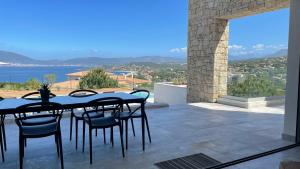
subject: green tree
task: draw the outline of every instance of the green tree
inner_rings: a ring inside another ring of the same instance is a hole
[[[228,94],[233,96],[244,97],[254,97],[273,96],[282,95],[285,93],[281,91],[283,90],[278,90],[279,88],[271,80],[266,77],[262,76],[262,77],[249,76],[242,82],[232,82],[234,83],[228,85]]]
[[[29,80],[24,84],[27,89],[32,90],[36,90],[40,88],[41,86],[41,84],[37,79],[33,78]]]
[[[56,82],[56,75],[54,74],[46,74],[45,76],[44,74],[44,79],[45,83],[52,84]]]
[[[118,82],[110,77],[110,76],[106,74],[104,70],[100,68],[96,68],[96,69],[91,70],[87,75],[80,79],[79,85],[81,89],[93,89],[110,88],[114,88],[118,87]]]

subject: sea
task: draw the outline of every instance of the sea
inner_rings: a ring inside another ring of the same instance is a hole
[[[87,70],[89,69],[88,67],[72,66],[0,66],[0,82],[13,82],[22,83],[34,78],[38,79],[42,83],[46,74],[55,74],[56,76],[56,82],[62,82],[67,80],[67,74],[75,72]]]

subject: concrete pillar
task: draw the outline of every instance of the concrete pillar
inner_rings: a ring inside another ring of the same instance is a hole
[[[289,39],[288,62],[287,84],[286,101],[285,108],[284,127],[283,138],[289,140],[294,140],[296,135],[297,109],[298,93],[299,83],[298,85],[299,70],[300,64],[299,66],[300,50],[300,0],[291,0],[290,5],[290,24]]]

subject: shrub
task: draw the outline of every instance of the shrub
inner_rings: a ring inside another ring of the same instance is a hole
[[[33,78],[31,79],[24,84],[27,89],[32,90],[36,90],[40,88],[41,84],[37,79]]]
[[[47,74],[45,75],[44,76],[44,82],[51,85],[54,83],[55,83],[56,79],[56,75],[54,74]]]
[[[118,87],[118,82],[110,77],[111,76],[107,75],[103,69],[98,68],[90,71],[87,75],[82,78],[81,79],[79,83],[79,87],[82,89],[93,89],[110,88],[114,88]]]
[[[280,88],[274,84],[274,82],[266,77],[261,77],[249,76],[242,82],[233,82],[232,84],[228,84],[228,94],[233,96],[244,97],[260,97],[275,96],[284,95],[284,91],[278,89],[280,89]]]

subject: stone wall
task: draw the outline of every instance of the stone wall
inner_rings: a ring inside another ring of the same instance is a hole
[[[228,57],[229,22],[229,19],[246,16],[288,7],[290,2],[289,0],[189,0],[189,22],[188,45],[188,79],[187,102],[215,102],[218,97],[223,96],[227,94],[227,79]]]

